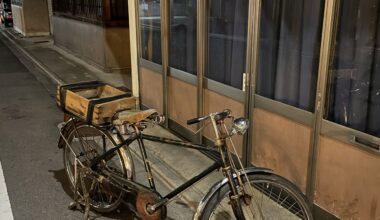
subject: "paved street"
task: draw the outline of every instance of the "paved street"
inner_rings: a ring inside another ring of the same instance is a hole
[[[47,91],[28,69],[19,61],[3,43],[3,38],[0,38],[0,136],[0,159],[2,166],[14,217],[16,219],[79,219],[80,213],[70,211],[66,208],[71,200],[68,194],[68,187],[62,167],[62,156],[60,151],[56,146],[58,136],[56,125],[62,120],[62,115],[56,107],[52,98]]]

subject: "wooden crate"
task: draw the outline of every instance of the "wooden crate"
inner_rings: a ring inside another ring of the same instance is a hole
[[[104,83],[94,82],[89,82],[85,83],[73,84],[68,85],[58,86],[57,93],[57,104],[61,109],[86,121],[93,124],[99,125],[111,122],[111,119],[115,112],[125,109],[134,109],[135,107],[136,101],[134,97],[128,97],[127,93]],[[61,99],[64,99],[63,103]]]

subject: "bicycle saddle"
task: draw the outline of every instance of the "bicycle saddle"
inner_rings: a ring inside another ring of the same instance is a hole
[[[150,109],[141,111],[137,110],[132,110],[124,111],[119,113],[117,118],[113,122],[114,125],[121,125],[131,123],[136,123],[144,120],[149,118],[154,115],[158,114],[158,112],[154,109]]]

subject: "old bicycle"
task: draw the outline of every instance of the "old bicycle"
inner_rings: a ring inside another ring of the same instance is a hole
[[[99,212],[110,212],[117,208],[125,198],[131,196],[135,197],[135,203],[128,207],[141,219],[166,219],[166,205],[175,197],[214,171],[219,170],[223,173],[224,179],[214,185],[199,203],[194,219],[305,219],[309,220],[313,219],[304,196],[294,184],[264,168],[253,167],[244,169],[239,158],[231,138],[235,135],[244,134],[248,127],[248,121],[244,118],[235,118],[231,115],[231,111],[227,110],[188,120],[187,124],[192,124],[209,121],[215,134],[214,148],[197,144],[144,134],[144,130],[148,125],[160,123],[165,119],[154,110],[150,109],[145,111],[123,110],[114,112],[106,124],[97,125],[74,114],[60,129],[61,135],[58,146],[63,149],[63,157],[66,172],[73,189],[74,195],[73,207],[80,205],[85,206],[85,218],[87,219],[90,207]],[[156,189],[154,178],[144,145],[145,140],[218,153],[218,157],[212,165],[163,197]],[[131,143],[137,141],[147,175],[148,187],[135,181],[134,164],[129,147]],[[88,84],[77,84],[73,87],[83,93],[83,88],[89,88]],[[59,100],[62,106],[64,96],[61,91]],[[232,120],[232,125],[227,127],[226,120]],[[102,103],[101,98],[95,98],[95,103]],[[107,97],[111,102],[117,100]]]

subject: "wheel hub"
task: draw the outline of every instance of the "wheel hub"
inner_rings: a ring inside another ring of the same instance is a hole
[[[151,214],[148,210],[148,206],[151,205],[155,204],[160,201],[160,197],[156,194],[152,192],[139,192],[136,199],[136,208],[138,213],[141,218],[141,219],[148,220],[161,220],[166,218],[166,207],[164,206],[161,208],[152,213]]]

